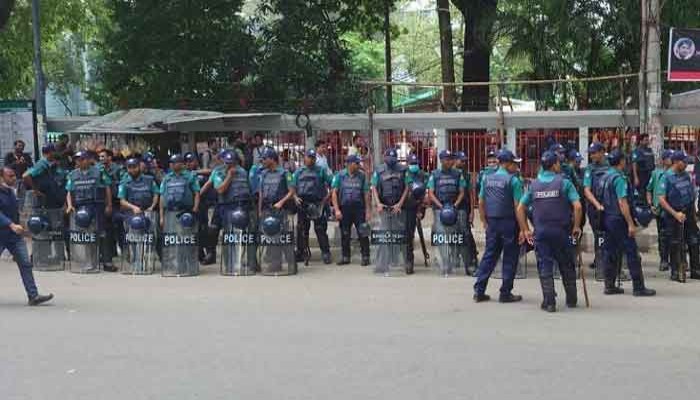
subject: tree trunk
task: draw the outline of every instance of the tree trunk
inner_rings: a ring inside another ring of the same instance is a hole
[[[452,0],[463,15],[465,23],[464,38],[464,48],[462,78],[462,82],[490,82],[490,56],[492,48],[491,41],[491,34],[497,11],[497,0],[483,0],[479,1],[467,0]],[[480,86],[476,87],[464,87],[462,92],[461,111],[488,111],[490,101],[489,86]]]
[[[442,79],[443,83],[454,83],[454,61],[453,46],[452,29],[449,8],[450,4],[449,0],[437,0],[437,9],[439,22]],[[444,111],[454,111],[456,108],[455,98],[456,100],[456,91],[454,86],[447,86],[442,89],[443,97]]]
[[[384,3],[384,22],[385,48],[385,73],[387,82],[391,82],[392,78],[392,66],[391,43],[390,15],[391,7],[391,1],[385,0]],[[393,111],[393,105],[392,86],[387,84],[386,91],[387,112],[390,113]]]

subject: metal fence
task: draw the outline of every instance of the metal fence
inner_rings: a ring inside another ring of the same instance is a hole
[[[539,162],[541,154],[549,148],[552,144],[557,143],[561,144],[568,149],[578,149],[579,133],[577,129],[529,129],[517,131],[517,142],[516,153],[522,158],[521,169],[521,174],[527,178],[534,178],[539,168]]]
[[[381,130],[380,133],[381,151],[382,153],[387,149],[392,147],[397,149],[400,161],[406,161],[409,154],[416,154],[423,169],[427,171],[431,171],[437,167],[437,151],[436,135],[434,131]]]

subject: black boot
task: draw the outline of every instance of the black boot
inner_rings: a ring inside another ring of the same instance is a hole
[[[37,295],[33,297],[28,300],[28,305],[31,306],[36,306],[49,301],[54,298],[53,294],[50,294],[46,295]]]
[[[633,296],[640,297],[648,297],[655,296],[656,292],[655,290],[651,289],[645,287],[644,280],[645,279],[641,278],[633,281]]]
[[[576,280],[574,279],[572,280],[568,279],[563,282],[565,290],[566,298],[566,303],[569,308],[573,308],[577,307],[577,289]]]
[[[625,290],[617,286],[615,278],[611,279],[610,278],[606,278],[605,283],[604,295],[614,295],[623,294]]]
[[[346,265],[350,264],[350,257],[348,256],[342,256],[340,261],[337,262],[337,265],[340,266]]]
[[[543,294],[543,301],[541,305],[541,309],[548,312],[556,312],[556,296],[554,284],[554,279],[551,277],[547,278],[540,278],[541,285]]]
[[[690,279],[700,279],[700,245],[688,245],[689,256],[690,260]]]
[[[361,266],[368,266],[370,263],[370,257],[369,238],[367,237],[360,237],[359,241],[360,243],[360,248],[362,257]]]

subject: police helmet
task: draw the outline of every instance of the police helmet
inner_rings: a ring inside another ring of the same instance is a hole
[[[186,152],[184,156],[184,161],[188,163],[194,161],[198,160],[198,155],[192,152]]]
[[[636,219],[639,224],[644,227],[647,227],[654,217],[653,213],[651,209],[648,205],[636,204],[634,210]]]
[[[179,154],[175,154],[171,156],[169,160],[170,163],[182,163],[184,160],[183,156]]]
[[[266,147],[262,155],[262,159],[272,159],[276,161],[278,160],[278,154],[274,148],[270,147]]]
[[[137,215],[139,214],[132,216],[129,220],[129,225],[131,229],[136,230],[145,230],[146,228],[146,218],[142,215]]]
[[[407,161],[409,165],[420,165],[420,161],[417,155],[415,154],[410,154],[408,157]]]
[[[27,222],[27,226],[29,230],[32,234],[39,234],[49,228],[49,224],[45,217],[36,215],[30,217]]]
[[[194,226],[195,222],[195,220],[194,216],[190,213],[187,212],[182,214],[179,218],[180,223],[182,227],[186,228],[190,228]]]
[[[426,191],[425,185],[423,183],[419,182],[413,182],[410,189],[412,194],[413,198],[419,200],[424,198]]]
[[[268,236],[273,236],[279,234],[281,231],[281,222],[279,218],[275,216],[268,216],[263,220],[262,225],[262,229],[264,234]]]
[[[358,230],[358,236],[363,238],[368,237],[370,236],[371,228],[370,224],[368,222],[364,222],[359,225]]]
[[[454,226],[457,222],[457,212],[453,206],[448,204],[443,207],[440,211],[439,215],[441,223],[445,226]]]
[[[319,204],[308,202],[304,202],[302,206],[304,213],[308,218],[312,220],[316,220],[320,218],[323,210],[322,209]]]
[[[75,222],[78,227],[83,228],[88,228],[91,224],[93,216],[91,211],[85,207],[81,207],[76,211],[75,216]]]
[[[229,221],[232,226],[238,229],[244,230],[248,228],[249,223],[249,219],[248,212],[241,208],[236,208],[229,213]]]
[[[234,164],[237,160],[237,156],[235,152],[233,151],[227,151],[221,158],[225,164],[229,165]]]

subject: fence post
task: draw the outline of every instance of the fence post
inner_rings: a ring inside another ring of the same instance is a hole
[[[583,158],[581,165],[583,167],[587,166],[588,162],[588,158],[589,136],[589,127],[579,127],[579,152]]]
[[[435,129],[436,139],[436,147],[438,151],[438,153],[442,150],[449,149],[447,134],[447,130],[445,129]]]
[[[306,151],[310,149],[315,149],[315,142],[319,134],[318,131],[314,130],[312,135],[310,136],[305,133],[306,132],[303,133],[305,138],[305,147],[304,151]]]
[[[382,148],[380,136],[380,130],[376,128],[372,128],[372,153],[373,159],[375,163],[381,163],[382,157]]]
[[[507,133],[506,148],[516,154],[517,154],[516,149],[517,145],[516,140],[517,142],[517,129],[514,127],[508,127],[507,129]]]

